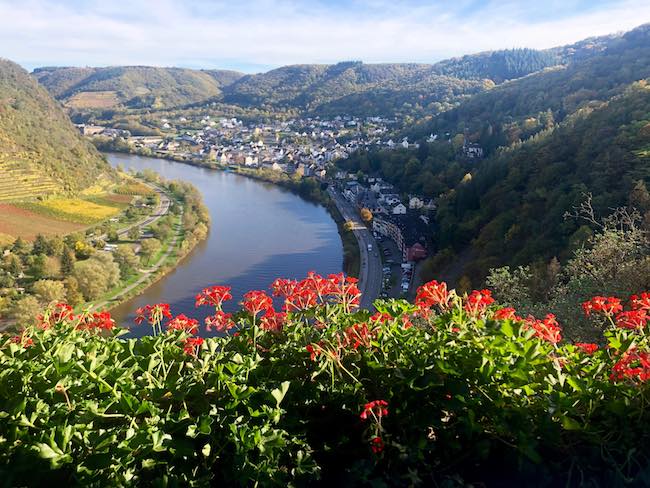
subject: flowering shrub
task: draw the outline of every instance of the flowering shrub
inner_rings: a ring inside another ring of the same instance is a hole
[[[469,482],[507,485],[642,484],[647,476],[650,429],[648,409],[650,295],[645,292],[626,301],[613,297],[596,297],[583,305],[584,312],[603,330],[602,344],[565,343],[561,326],[551,313],[542,319],[518,316],[515,309],[498,307],[487,289],[460,296],[443,283],[431,282],[419,288],[414,305],[402,300],[378,300],[373,313],[357,309],[360,295],[355,281],[340,275],[322,277],[312,273],[304,280],[275,280],[269,293],[259,290],[244,295],[241,312],[226,314],[222,307],[232,296],[229,287],[208,287],[196,297],[196,305],[215,308],[204,325],[231,334],[205,339],[198,336],[203,325],[160,304],[139,309],[137,323],[151,325],[153,335],[137,340],[124,339],[107,312],[75,314],[66,304],[56,304],[39,316],[38,324],[0,341],[0,474],[7,485],[178,485],[182,486],[320,483],[412,485]],[[271,294],[283,300],[282,310],[275,310]]]

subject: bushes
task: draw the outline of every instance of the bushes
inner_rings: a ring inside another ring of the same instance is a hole
[[[37,485],[43,481],[101,485],[150,484],[312,484],[318,477],[323,485],[389,484],[394,485],[483,482],[488,486],[509,484],[613,486],[647,481],[650,427],[647,410],[650,355],[647,333],[650,295],[638,295],[623,312],[623,302],[598,298],[584,306],[594,320],[609,324],[603,337],[609,347],[560,343],[560,329],[552,315],[541,320],[517,317],[515,310],[499,308],[485,289],[460,298],[435,281],[420,289],[414,306],[404,301],[377,301],[377,313],[348,310],[359,300],[355,281],[311,275],[304,281],[279,280],[274,283],[275,303],[263,292],[246,294],[242,310],[230,316],[222,310],[222,303],[230,298],[227,287],[208,288],[197,297],[197,304],[213,306],[216,313],[205,322],[221,331],[236,329],[236,334],[203,339],[190,336],[198,324],[184,316],[173,318],[163,303],[141,310],[139,319],[164,333],[138,340],[121,340],[107,314],[73,316],[62,305],[45,313],[37,327],[28,328],[18,337],[5,339],[0,354],[0,471],[9,484]]]

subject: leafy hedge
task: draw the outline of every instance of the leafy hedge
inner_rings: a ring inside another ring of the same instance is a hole
[[[583,307],[604,329],[603,344],[562,344],[560,327],[551,314],[542,320],[517,317],[514,310],[497,306],[486,289],[460,297],[435,281],[420,288],[415,304],[393,300],[376,302],[377,312],[353,311],[360,295],[353,280],[339,275],[323,278],[312,274],[301,282],[278,280],[272,285],[276,300],[261,290],[246,294],[242,310],[230,316],[221,307],[231,297],[228,287],[210,287],[197,296],[197,306],[213,306],[216,312],[206,320],[206,328],[232,332],[216,338],[201,339],[197,321],[182,315],[174,318],[165,303],[139,309],[138,323],[151,324],[154,335],[138,340],[122,340],[108,313],[74,315],[63,303],[53,306],[39,318],[39,324],[15,337],[5,337],[0,348],[0,477],[5,486],[55,484],[98,486],[115,485],[197,486],[214,485],[310,485],[318,480],[324,485],[459,485],[479,481],[488,486],[521,485],[613,486],[650,481],[648,466],[650,349],[647,336],[650,308],[650,293],[632,298],[626,311],[618,299],[597,297]],[[282,301],[284,312],[274,309]]]

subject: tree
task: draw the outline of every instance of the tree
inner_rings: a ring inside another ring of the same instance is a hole
[[[364,222],[369,223],[373,220],[373,215],[371,211],[367,208],[361,208],[360,213],[361,217]]]
[[[112,227],[106,231],[107,236],[107,241],[110,242],[116,242],[119,240],[119,236],[117,230],[113,227]]]
[[[351,221],[346,221],[344,225],[344,229],[347,231],[352,231],[354,228],[354,223]]]
[[[45,275],[46,270],[45,269],[46,256],[43,254],[39,254],[31,257],[30,256],[29,269],[28,273],[36,280],[43,278]]]
[[[19,257],[15,254],[11,253],[3,259],[3,266],[4,270],[11,274],[12,276],[17,277],[21,273],[22,269],[22,263]]]
[[[118,245],[117,250],[113,254],[114,259],[120,269],[121,276],[124,277],[131,275],[136,269],[139,263],[139,259],[134,251],[133,246],[126,244]]]
[[[137,240],[140,236],[140,229],[137,225],[130,228],[127,233],[127,237],[131,240]]]
[[[34,323],[38,314],[40,313],[42,308],[41,305],[35,297],[31,296],[26,296],[15,302],[12,311],[12,315],[20,325],[26,326]]]
[[[46,254],[48,249],[48,243],[46,239],[42,234],[38,234],[33,242],[32,251],[33,254]]]
[[[79,290],[79,285],[77,279],[72,276],[68,276],[65,281],[64,284],[66,291],[66,300],[69,305],[75,307],[83,303],[83,296]]]
[[[154,238],[150,238],[152,239],[147,239],[142,242],[140,252],[143,262],[148,265],[150,260],[161,248],[161,244],[159,240]]]
[[[26,254],[28,250],[28,246],[26,242],[19,236],[14,242],[11,248],[11,251],[16,254],[20,255],[24,255]]]
[[[107,253],[102,253],[87,260],[77,262],[74,267],[74,276],[78,282],[79,290],[87,300],[94,300],[100,297],[104,293],[117,284],[119,280],[119,266],[113,262],[112,256]]]
[[[62,301],[66,295],[64,283],[60,281],[48,280],[40,280],[33,284],[32,290],[39,301],[45,304],[55,301]]]
[[[84,241],[79,240],[75,242],[75,255],[77,259],[85,259],[89,257],[95,251],[93,247]]]
[[[61,270],[62,274],[67,276],[73,271],[76,260],[75,253],[66,245],[63,250],[61,257]]]
[[[59,258],[52,256],[46,256],[45,259],[43,269],[43,277],[56,278],[60,276],[61,272],[61,266]]]

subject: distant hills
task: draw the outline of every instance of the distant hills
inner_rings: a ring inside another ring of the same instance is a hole
[[[433,64],[399,63],[369,64],[353,61],[330,65],[314,64],[284,66],[264,73],[247,75],[228,70],[201,70],[132,66],[95,68],[57,67],[37,68],[32,75],[67,107],[79,111],[145,109],[167,109],[212,102],[272,110],[297,110],[316,115],[338,115],[342,113],[359,116],[432,115],[450,109],[460,101],[509,80],[520,78],[550,67],[569,64],[598,54],[619,36],[614,35],[584,40],[575,44],[546,50],[512,49],[484,52],[446,60]]]
[[[32,73],[40,83],[55,97],[63,102],[67,107],[77,109],[138,108],[166,108],[186,105],[221,96],[222,88],[241,78],[244,74],[225,70],[196,70],[176,68],[164,68],[140,66],[89,68],[66,67],[60,68],[46,67],[37,69]]]
[[[74,192],[93,184],[100,175],[113,173],[109,165],[88,141],[83,139],[59,105],[42,86],[21,67],[11,61],[0,59],[0,199],[5,200],[34,197],[51,193]]]

